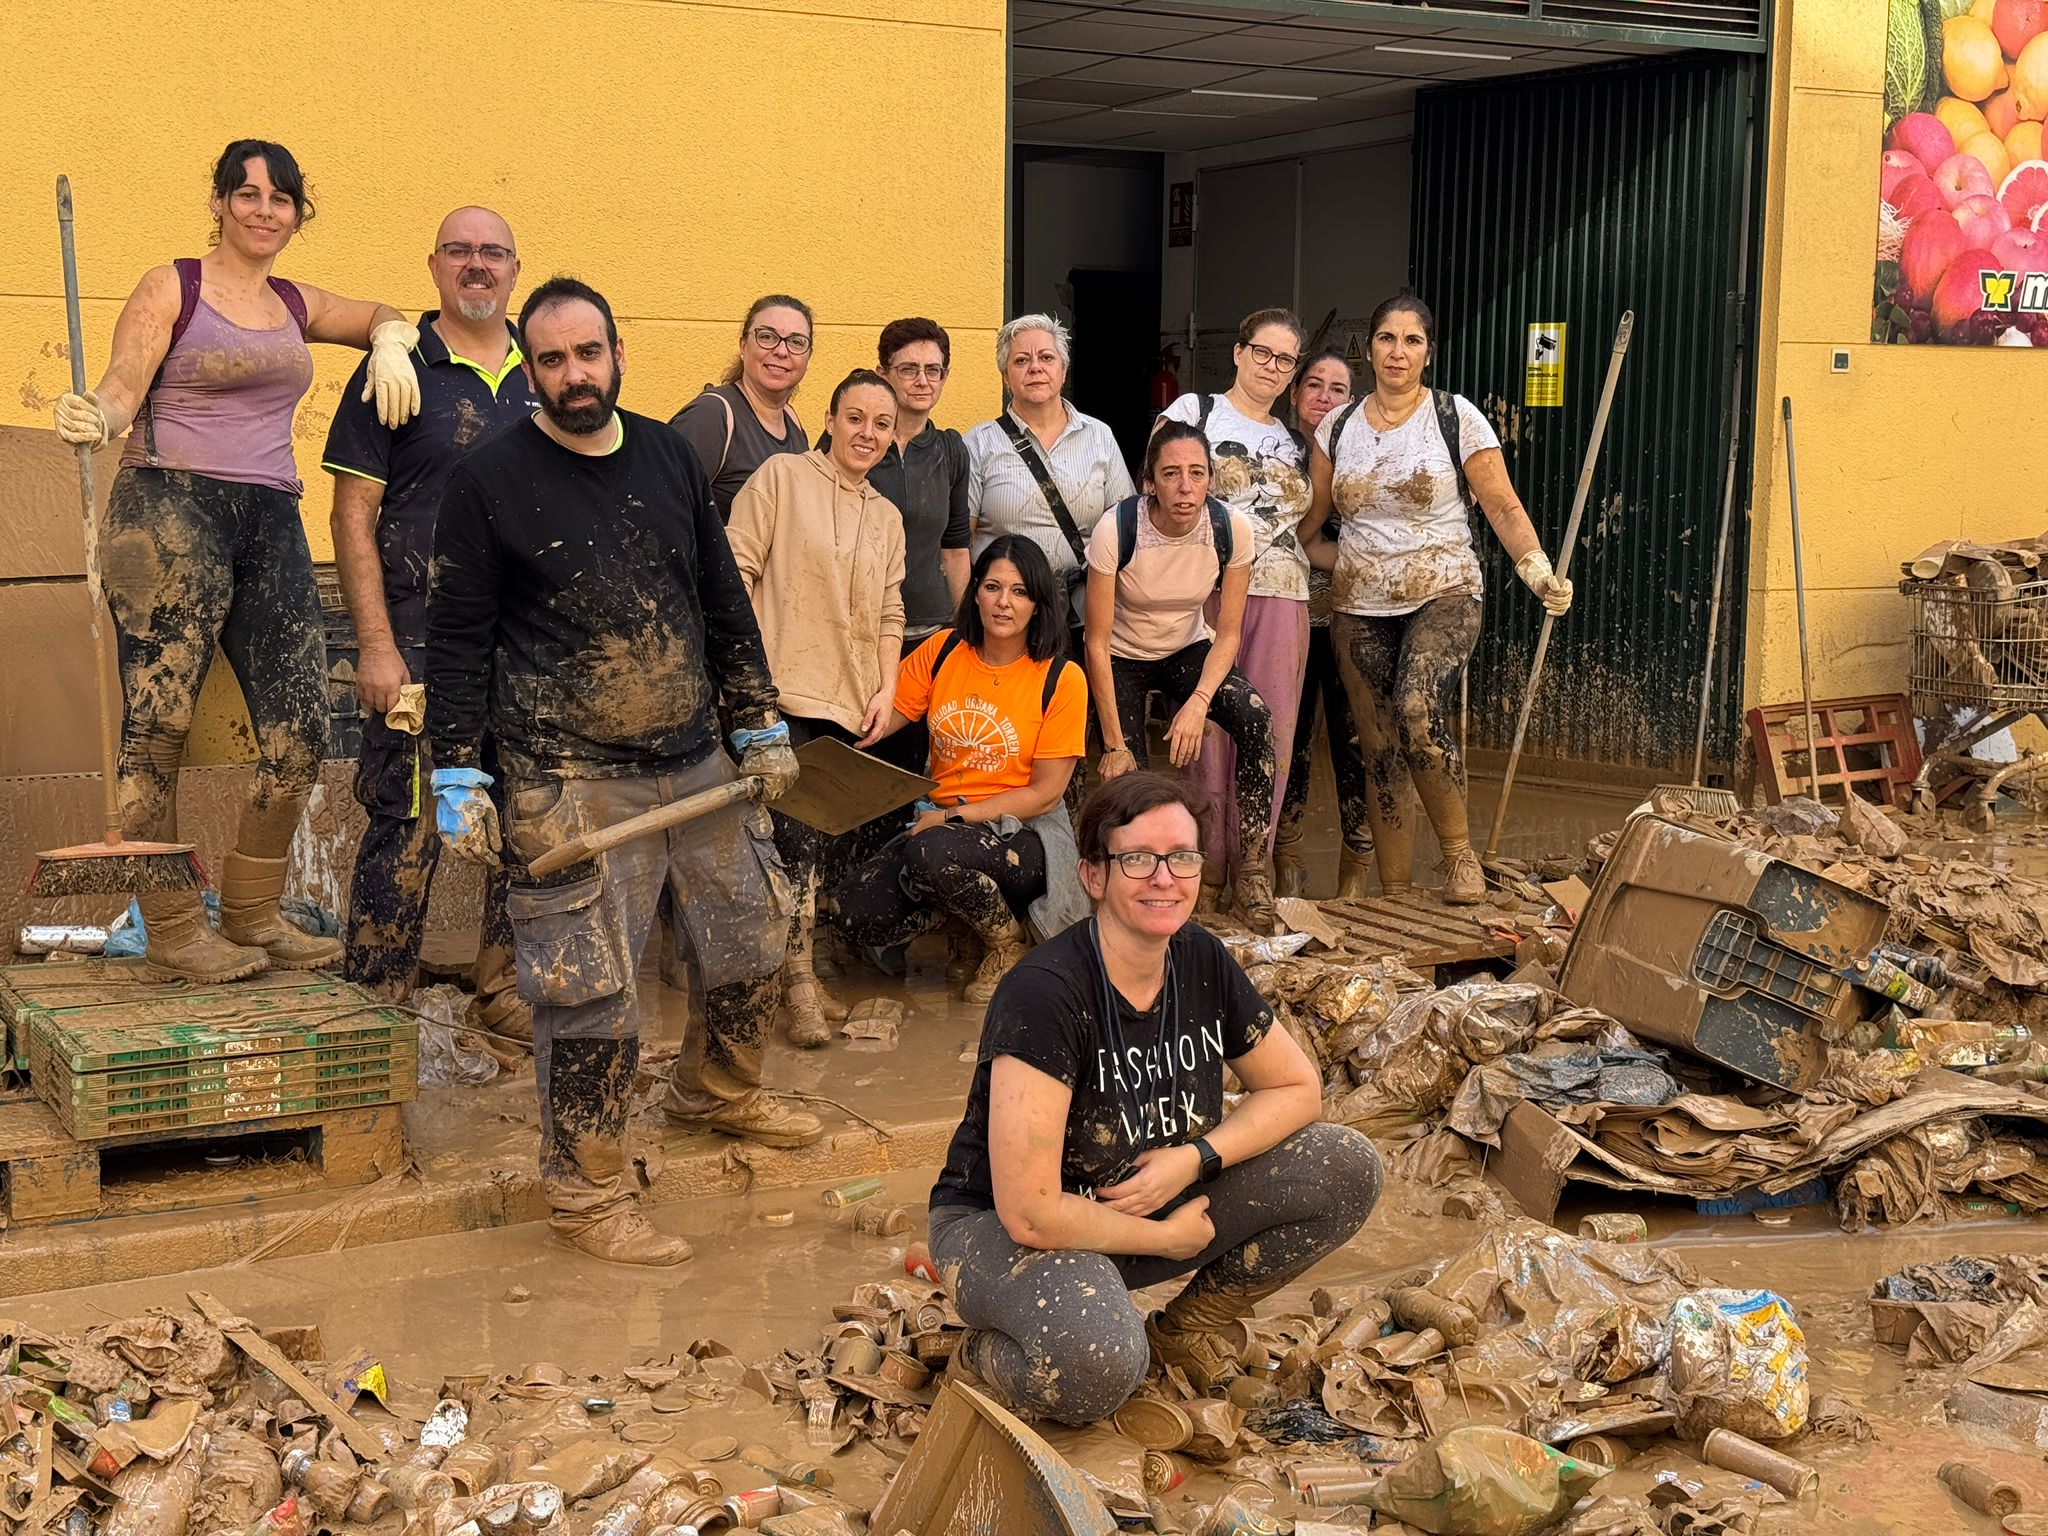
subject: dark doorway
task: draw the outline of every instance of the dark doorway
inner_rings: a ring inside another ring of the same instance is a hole
[[[1162,290],[1158,273],[1076,270],[1069,274],[1073,308],[1074,352],[1067,395],[1078,408],[1107,422],[1135,472],[1154,415],[1148,394],[1159,351],[1158,324]]]

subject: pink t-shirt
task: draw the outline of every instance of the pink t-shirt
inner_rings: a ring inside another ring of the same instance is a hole
[[[1203,511],[1190,532],[1177,538],[1162,533],[1152,520],[1149,500],[1141,498],[1133,557],[1118,573],[1117,519],[1113,512],[1102,517],[1090,534],[1087,545],[1089,570],[1117,576],[1116,599],[1110,647],[1113,656],[1133,660],[1156,660],[1214,636],[1203,609],[1218,580],[1218,561],[1209,514]],[[1231,510],[1232,568],[1249,567],[1254,560],[1255,527],[1245,513]]]

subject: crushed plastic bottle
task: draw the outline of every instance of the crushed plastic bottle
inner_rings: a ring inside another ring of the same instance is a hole
[[[442,1399],[436,1406],[433,1413],[422,1427],[418,1439],[419,1446],[451,1449],[463,1443],[467,1435],[469,1415],[465,1405],[453,1399]]]

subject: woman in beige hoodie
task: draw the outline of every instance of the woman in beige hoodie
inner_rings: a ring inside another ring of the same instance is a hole
[[[900,511],[866,479],[892,441],[898,401],[882,376],[864,368],[848,375],[831,395],[827,448],[769,458],[734,497],[727,535],[759,622],[772,675],[795,747],[824,734],[864,747],[880,737],[891,719],[904,625],[901,592],[906,548]],[[799,1047],[816,1048],[831,1038],[824,998],[812,967],[811,941],[820,866],[839,842],[791,818],[775,815],[776,838],[793,886],[795,902],[784,980],[788,1038]]]

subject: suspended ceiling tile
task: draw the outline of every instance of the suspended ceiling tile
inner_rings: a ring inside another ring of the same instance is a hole
[[[1079,103],[1016,99],[1011,104],[1012,124],[1019,129],[1060,121],[1091,113],[1098,109]]]
[[[1130,104],[1159,94],[1155,89],[1100,81],[1077,81],[1062,77],[1019,82],[1012,93],[1019,99],[1066,101],[1109,107]]]
[[[1271,68],[1241,73],[1214,88],[1236,92],[1270,93],[1282,96],[1304,96],[1317,99],[1337,95],[1357,87],[1361,82],[1356,75],[1321,71]]]
[[[1049,3],[1045,0],[1010,0],[1008,11],[1009,26],[1014,35],[1048,22],[1068,19],[1075,13],[1070,5]]]
[[[1240,31],[1223,37],[1202,39],[1172,44],[1153,51],[1167,57],[1227,58],[1239,61],[1246,66],[1284,65],[1316,61],[1340,49],[1319,38],[1297,37],[1286,29],[1267,27]]]
[[[1015,78],[1022,80],[1064,75],[1087,68],[1102,61],[1096,54],[1033,46],[1020,43],[1011,51]]]
[[[1207,86],[1244,73],[1239,66],[1144,56],[1099,61],[1072,72],[1069,78],[1106,81],[1180,89]]]
[[[1123,3],[1112,9],[1099,6],[1091,12],[1093,19],[1131,23],[1141,22],[1150,29],[1188,34],[1206,34],[1244,24],[1248,19],[1244,11],[1175,3],[1171,0],[1143,0],[1143,3]]]
[[[1145,25],[1143,17],[1133,17],[1131,21],[1095,19],[1100,13],[1093,13],[1034,29],[1030,41],[1057,47],[1089,50],[1107,54],[1144,54],[1159,51],[1161,44],[1189,42],[1190,33]]]

